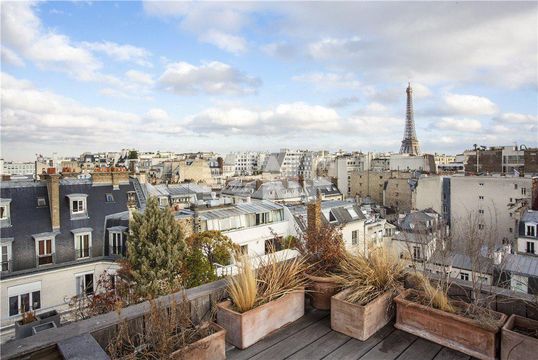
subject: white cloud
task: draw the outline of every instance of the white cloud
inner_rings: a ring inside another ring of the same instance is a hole
[[[250,94],[256,93],[257,89],[261,84],[261,81],[257,78],[249,76],[243,73],[229,65],[217,61],[213,61],[199,66],[193,65],[186,62],[180,62],[168,64],[164,72],[158,80],[166,90],[181,95],[192,95],[202,93],[218,95],[223,94],[233,95]]]
[[[319,73],[312,73],[294,76],[293,75],[292,80],[297,81],[311,83],[315,85],[318,88],[322,89],[337,88],[358,89],[361,85],[353,73]]]
[[[492,101],[485,97],[472,95],[448,94],[444,96],[444,109],[448,114],[469,115],[492,115],[498,113],[498,108]]]
[[[497,122],[512,124],[531,124],[538,125],[538,116],[534,115],[517,113],[504,113],[499,116],[493,119]]]
[[[439,120],[437,120],[432,124],[436,128],[444,131],[465,132],[479,132],[482,128],[482,124],[479,120],[473,119],[460,119],[444,117]]]
[[[21,67],[25,65],[25,64],[21,57],[18,55],[12,50],[4,46],[1,46],[1,62],[9,64],[14,66]]]
[[[281,134],[288,134],[292,131],[298,131],[301,136],[305,133],[339,131],[341,127],[340,118],[337,112],[332,109],[317,105],[312,105],[301,102],[280,104],[270,109],[251,109],[238,107],[218,108],[212,108],[189,117],[189,129],[199,133],[240,133],[254,135]]]
[[[308,45],[308,53],[315,59],[324,60],[348,56],[353,56],[353,54],[358,53],[361,48],[362,43],[359,37],[355,36],[350,38],[325,38]]]
[[[246,51],[247,47],[245,39],[241,37],[214,30],[211,30],[201,36],[200,39],[205,42],[212,44],[223,50],[236,54],[242,53]]]
[[[150,86],[154,84],[154,81],[151,75],[146,73],[134,70],[128,70],[125,75],[128,79],[136,83],[138,83],[144,85]]]
[[[338,108],[350,106],[350,105],[358,103],[360,99],[356,96],[351,96],[347,97],[342,97],[335,100],[329,103],[328,106],[331,107]]]
[[[125,62],[131,62],[141,66],[151,67],[153,66],[149,60],[151,53],[145,49],[131,45],[122,45],[108,41],[101,42],[83,42],[81,46],[94,52],[101,52],[105,54],[116,61]]]
[[[263,45],[260,47],[263,52],[271,56],[277,57],[282,59],[289,60],[297,54],[297,47],[289,43],[285,42],[273,42],[275,43],[270,43]]]

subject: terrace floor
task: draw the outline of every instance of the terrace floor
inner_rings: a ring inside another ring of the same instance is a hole
[[[321,359],[331,359],[392,360],[396,359],[401,360],[470,360],[469,356],[444,347],[394,328],[392,323],[387,325],[366,341],[361,341],[331,330],[329,312],[310,309],[302,318],[272,334],[246,349],[240,350],[229,344],[227,351],[227,359],[235,360],[252,359],[265,359],[269,360],[286,359],[306,359],[310,360]]]

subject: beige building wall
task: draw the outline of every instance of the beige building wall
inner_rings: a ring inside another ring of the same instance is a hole
[[[179,169],[180,175],[179,182],[189,181],[211,183],[212,179],[211,171],[207,159],[192,159],[184,160],[179,163]]]
[[[411,189],[408,182],[408,178],[392,178],[387,180],[387,182],[384,197],[384,201],[383,205],[396,209],[400,213],[408,212],[415,208],[415,201],[414,197],[415,193],[411,191]]]
[[[428,176],[426,177],[421,177],[418,182],[416,190],[416,203],[415,205],[417,210],[422,210],[426,209],[431,208],[440,214],[443,214],[443,200],[442,198],[443,194],[442,189],[443,182],[443,178],[439,176]]]
[[[383,193],[385,181],[387,181],[391,176],[391,172],[356,171],[350,174],[350,184],[351,192],[350,196],[358,196],[362,198],[368,196],[374,200],[377,204],[383,204]]]
[[[464,242],[464,236],[472,226],[479,229],[485,240],[489,239],[496,244],[501,244],[503,240],[513,241],[517,235],[514,212],[516,208],[511,208],[509,204],[513,204],[519,199],[530,199],[532,178],[515,177],[453,176],[451,180],[451,205],[451,223],[455,244],[462,249]]]

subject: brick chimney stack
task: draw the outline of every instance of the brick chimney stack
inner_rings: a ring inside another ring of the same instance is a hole
[[[317,232],[321,226],[321,193],[318,191],[316,199],[308,203],[307,208],[307,232]]]
[[[47,181],[47,185],[49,204],[50,211],[51,217],[51,226],[53,231],[60,229],[60,192],[59,188],[60,182],[60,175],[56,173],[55,168],[47,168],[47,174],[44,174],[45,180]]]

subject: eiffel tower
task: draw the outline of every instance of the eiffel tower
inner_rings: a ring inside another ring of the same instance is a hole
[[[406,90],[407,96],[406,123],[405,125],[404,136],[400,150],[400,154],[419,155],[420,153],[419,142],[416,135],[414,119],[413,110],[412,88],[409,82]]]

